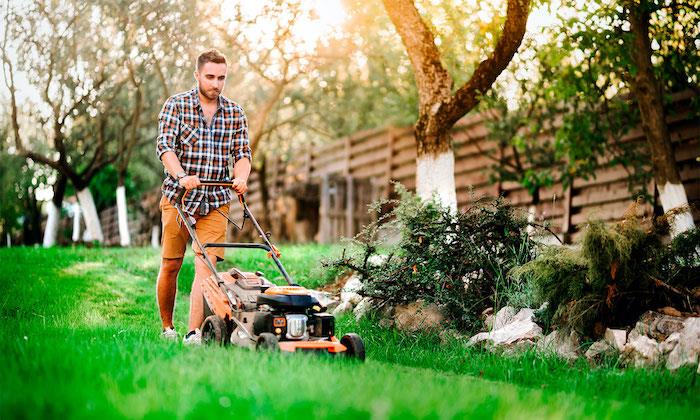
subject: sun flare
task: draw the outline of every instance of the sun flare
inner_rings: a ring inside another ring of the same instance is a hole
[[[301,52],[312,52],[320,42],[338,32],[347,15],[341,0],[306,0],[299,3],[302,12],[291,28],[296,49]],[[266,17],[262,12],[266,6],[274,3],[270,1],[259,1],[255,2],[238,0],[232,1],[223,0],[221,9],[222,17],[230,21],[232,25],[236,25],[235,6],[239,6],[243,17],[248,19],[258,17],[255,27],[259,29],[252,33],[247,33],[246,37],[262,45],[271,44],[278,23]]]

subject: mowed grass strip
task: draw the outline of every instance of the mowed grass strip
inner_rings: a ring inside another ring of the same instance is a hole
[[[338,320],[340,332],[359,331],[368,343],[368,363],[362,364],[337,358],[302,355],[261,354],[238,348],[189,348],[161,341],[154,289],[159,260],[157,252],[149,249],[17,249],[0,249],[0,310],[3,339],[0,343],[4,372],[0,377],[0,412],[5,417],[192,417],[220,415],[262,418],[288,418],[345,416],[352,418],[556,417],[698,416],[700,402],[690,369],[672,374],[661,370],[621,370],[613,368],[591,368],[582,363],[570,365],[560,360],[528,354],[510,358],[466,349],[456,340],[442,345],[436,335],[408,335],[377,327],[370,319],[357,323],[349,316]],[[338,247],[284,246],[289,273],[306,285],[316,285],[328,280],[317,269],[320,258],[339,251]],[[183,331],[187,313],[186,294],[191,284],[192,264],[189,256],[181,277],[176,318],[179,330]],[[273,271],[265,256],[234,254],[224,264],[234,263],[250,270]]]

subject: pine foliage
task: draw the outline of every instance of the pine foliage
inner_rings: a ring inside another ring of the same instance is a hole
[[[635,217],[628,217],[623,221],[611,226],[598,221],[590,222],[587,226],[579,247],[575,248],[554,247],[543,251],[537,258],[511,271],[515,277],[532,283],[538,300],[549,303],[540,317],[556,326],[574,330],[587,337],[601,336],[606,327],[626,327],[632,325],[644,311],[670,306],[685,312],[695,312],[699,311],[698,288],[700,284],[700,229],[696,228],[676,237],[670,244],[663,244],[662,237],[668,230],[668,225],[663,217],[647,225]]]

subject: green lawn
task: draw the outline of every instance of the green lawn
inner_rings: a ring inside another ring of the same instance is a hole
[[[150,249],[51,249],[15,248],[0,250],[0,314],[2,321],[0,347],[3,371],[0,377],[0,418],[62,417],[168,417],[309,418],[342,416],[347,418],[562,417],[637,417],[700,418],[700,387],[691,368],[671,374],[663,370],[621,370],[613,366],[592,369],[584,361],[574,364],[526,353],[512,359],[465,348],[457,341],[441,345],[436,335],[409,336],[377,327],[370,319],[357,324],[350,316],[337,320],[340,332],[357,331],[366,339],[368,354],[366,363],[307,355],[260,354],[238,348],[188,348],[161,340],[154,290],[159,261],[157,252]],[[316,286],[328,280],[319,268],[319,258],[340,252],[338,247],[308,246],[282,246],[283,258],[291,275],[304,285]],[[190,256],[181,275],[175,326],[183,333],[187,313],[186,294],[190,287],[193,268]],[[226,266],[234,264],[271,275],[274,271],[262,253],[247,252],[228,259]]]

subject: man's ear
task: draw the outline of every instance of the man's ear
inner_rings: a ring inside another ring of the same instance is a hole
[[[193,73],[193,75],[196,81],[198,81],[199,77],[199,74],[197,70],[196,69]]]

